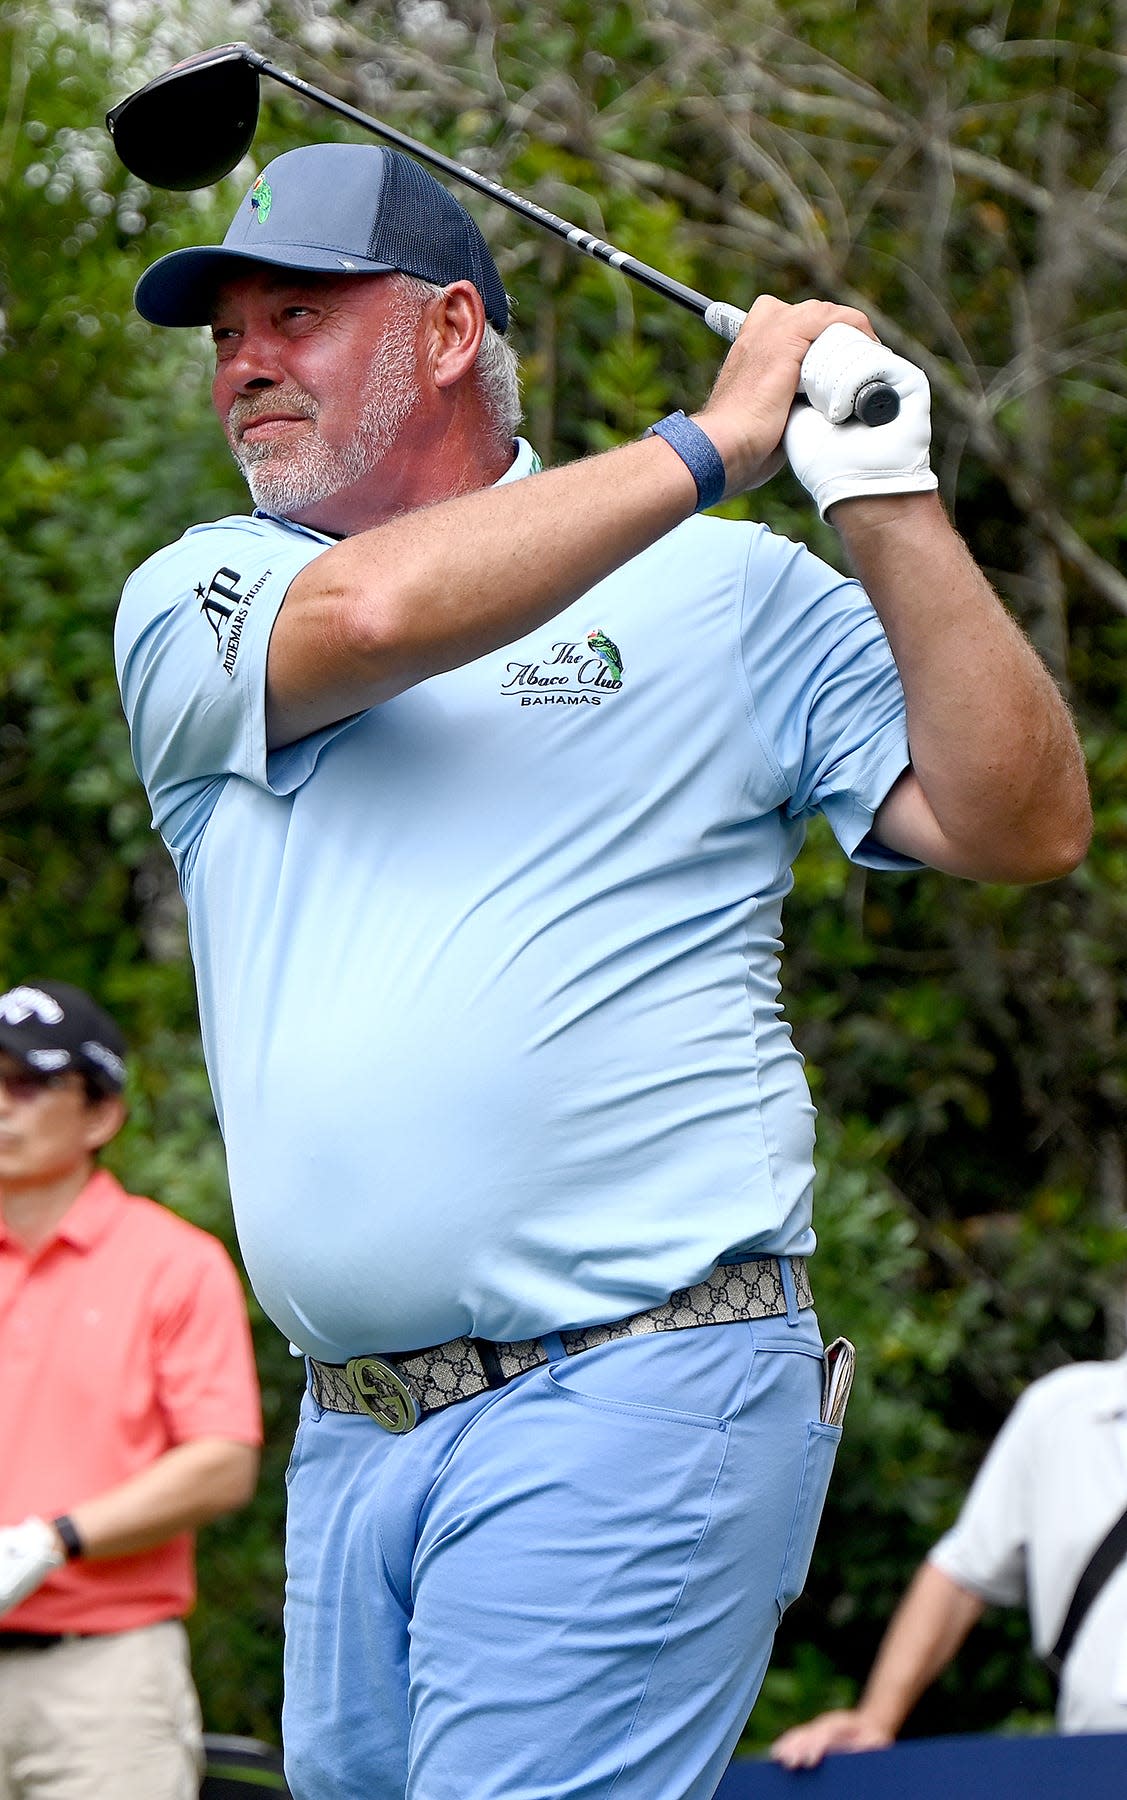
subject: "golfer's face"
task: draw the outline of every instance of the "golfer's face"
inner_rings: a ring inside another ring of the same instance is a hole
[[[326,476],[334,457],[348,458],[365,421],[365,404],[371,399],[373,367],[381,364],[381,346],[393,336],[402,349],[384,403],[394,412],[403,387],[415,392],[415,331],[404,342],[403,306],[391,277],[288,277],[281,271],[261,270],[225,284],[218,294],[211,326],[217,356],[212,398],[233,450],[255,493],[283,484],[315,466]]]
[[[211,321],[217,360],[212,394],[231,447],[258,507],[330,531],[347,531],[369,521],[386,495],[393,464],[404,462],[412,419],[418,418],[422,302],[393,275],[284,279],[269,269],[228,284],[221,292]]]

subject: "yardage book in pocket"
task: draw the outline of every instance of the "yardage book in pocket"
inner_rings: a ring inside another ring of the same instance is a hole
[[[853,1344],[845,1337],[838,1337],[825,1350],[823,1358],[823,1381],[821,1422],[840,1426],[843,1422],[855,1371],[856,1353]]]

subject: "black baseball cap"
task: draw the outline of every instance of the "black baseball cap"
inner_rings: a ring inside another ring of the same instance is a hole
[[[115,1022],[86,992],[70,984],[53,981],[35,981],[14,986],[0,995],[0,1048],[35,1071],[51,1073],[73,1070],[88,1078],[106,1094],[118,1094],[124,1087],[126,1042]]]
[[[444,286],[458,279],[469,279],[481,294],[489,322],[502,333],[508,328],[508,304],[503,284],[486,241],[469,213],[429,172],[405,154],[382,146],[329,143],[300,147],[273,160],[248,190],[221,245],[182,249],[162,257],[143,274],[133,295],[138,312],[152,323],[168,326],[207,325],[218,285],[255,265],[340,275],[402,272]]]

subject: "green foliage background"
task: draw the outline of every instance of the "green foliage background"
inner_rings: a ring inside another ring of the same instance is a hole
[[[937,467],[960,528],[1067,688],[1089,749],[1098,824],[1093,854],[1071,879],[1021,892],[851,869],[819,829],[800,858],[788,916],[790,1012],[821,1110],[818,1299],[824,1324],[859,1345],[856,1395],[808,1591],[787,1616],[747,1746],[823,1705],[849,1699],[913,1565],[953,1515],[980,1457],[1021,1387],[1057,1362],[1123,1348],[1125,874],[1127,417],[1122,264],[1127,260],[1127,9],[1093,0],[918,5],[915,0],[665,0],[596,6],[585,0],[255,0],[154,10],[61,0],[49,11],[17,3],[0,21],[0,360],[5,478],[0,485],[0,982],[48,972],[89,985],[118,1013],[136,1047],[131,1122],[112,1153],[120,1175],[233,1242],[220,1147],[203,1072],[179,896],[132,769],[111,666],[112,613],[128,569],[191,523],[245,506],[206,406],[207,350],[195,333],[156,333],[130,314],[139,270],[165,249],[221,233],[252,165],[200,196],[152,193],[118,167],[99,121],[109,103],[181,55],[241,35],[314,80],[712,295],[745,304],[756,290],[861,300],[890,341],[927,367],[935,398]],[[495,208],[476,206],[515,300],[529,434],[553,461],[625,440],[670,408],[702,401],[722,353],[700,323]],[[255,1317],[270,1443],[257,1502],[203,1536],[193,1650],[209,1728],[278,1736],[282,1478],[301,1372],[273,1329]],[[990,1619],[913,1721],[913,1730],[1043,1726],[1050,1697],[1016,1616]],[[787,476],[726,511],[761,518],[836,560],[834,537]],[[266,95],[255,160],[337,128],[277,91]]]

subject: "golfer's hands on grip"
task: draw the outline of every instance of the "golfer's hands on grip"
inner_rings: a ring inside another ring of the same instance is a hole
[[[836,1710],[823,1713],[807,1723],[793,1728],[782,1734],[771,1746],[770,1755],[773,1760],[791,1769],[815,1767],[829,1752],[862,1751],[886,1747],[894,1740],[891,1733],[859,1708],[850,1710]]]
[[[787,458],[823,514],[839,500],[855,496],[924,491],[938,485],[928,465],[930,414],[928,385],[922,372],[881,345],[863,312],[821,300],[789,305],[768,295],[756,299],[717,379],[707,405],[696,417],[724,458],[729,496],[759,486],[777,472]],[[840,425],[830,421],[841,413],[846,390],[849,408],[860,382],[874,374],[891,382],[902,399],[898,419],[874,428],[847,416]],[[812,400],[795,399],[803,389]]]
[[[39,1588],[53,1570],[63,1565],[66,1559],[54,1528],[41,1518],[30,1517],[18,1525],[0,1528],[0,1617]]]
[[[801,387],[809,403],[797,402],[791,410],[782,441],[792,469],[814,499],[823,518],[835,503],[850,498],[929,491],[939,484],[929,465],[930,426],[930,394],[927,379],[919,368],[846,324],[833,324],[815,340],[802,365]],[[872,428],[852,416],[853,400],[864,381],[877,378],[894,387],[901,401],[896,419]]]
[[[693,417],[711,439],[725,462],[729,496],[755,488],[769,479],[785,462],[781,439],[798,390],[802,362],[816,338],[833,322],[846,322],[873,335],[864,314],[823,301],[808,301],[792,306],[767,295],[756,298],[721,368],[705,407]]]

